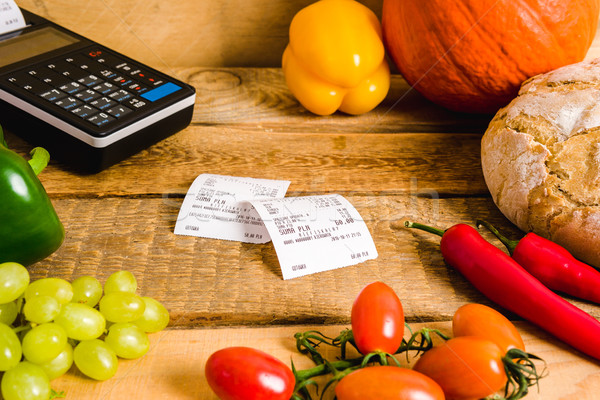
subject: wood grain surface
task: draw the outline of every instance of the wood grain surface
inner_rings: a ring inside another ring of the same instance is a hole
[[[151,350],[140,360],[120,361],[119,369],[116,376],[104,382],[92,382],[74,370],[66,375],[52,382],[54,389],[65,391],[67,398],[97,400],[146,399],[177,400],[216,400],[207,383],[204,374],[204,366],[210,354],[222,348],[232,346],[250,346],[271,354],[289,366],[292,360],[297,369],[307,369],[315,364],[296,350],[293,337],[294,333],[317,329],[326,335],[335,336],[348,325],[331,325],[327,326],[309,325],[265,328],[241,328],[174,330],[164,331],[151,336]],[[600,388],[600,370],[597,363],[577,353],[540,331],[527,324],[517,323],[517,327],[522,334],[527,351],[543,358],[546,363],[546,377],[540,381],[539,387],[531,387],[526,400],[559,399],[596,400]],[[425,327],[438,329],[449,335],[451,331],[450,322],[411,324],[411,329],[416,330]],[[320,350],[328,360],[335,360],[339,355],[339,349],[324,346]],[[409,353],[409,363],[403,354],[398,358],[404,366],[413,366],[415,359],[413,353]],[[325,400],[333,400],[333,390],[328,390],[324,396]],[[321,377],[317,379],[323,389],[327,377]],[[535,364],[540,371],[544,369],[544,364],[539,362]],[[319,398],[321,392],[314,397]]]
[[[54,160],[40,177],[67,229],[66,241],[55,254],[31,267],[33,277],[59,276],[71,279],[86,273],[104,278],[118,269],[131,269],[139,278],[142,291],[166,303],[173,316],[172,327],[305,323],[345,323],[348,317],[338,311],[349,306],[360,289],[373,280],[384,280],[398,292],[412,321],[448,320],[460,305],[472,301],[488,303],[468,282],[445,264],[439,252],[439,237],[404,229],[403,222],[410,219],[445,228],[459,222],[473,223],[477,218],[488,219],[516,239],[522,234],[501,215],[491,200],[481,172],[479,156],[480,139],[486,125],[480,124],[480,132],[451,132],[473,122],[473,117],[445,111],[441,120],[426,116],[436,109],[420,97],[420,113],[409,107],[391,106],[394,97],[405,90],[406,83],[398,76],[385,103],[369,114],[355,118],[337,114],[326,118],[306,116],[280,85],[267,84],[283,80],[279,69],[239,69],[209,70],[221,84],[212,90],[199,86],[195,117],[189,128],[96,175],[79,175]],[[359,211],[375,240],[380,257],[366,263],[283,282],[273,244],[255,245],[175,235],[173,230],[183,198],[195,177],[202,173],[291,180],[287,197],[334,193],[345,195]],[[231,94],[222,92],[222,74],[243,77]],[[31,145],[9,133],[8,144],[25,156]],[[571,299],[594,316],[600,316],[598,307]],[[368,124],[377,114],[383,117],[370,132]],[[422,120],[428,127],[424,132],[411,132]],[[181,69],[193,79],[199,70]]]

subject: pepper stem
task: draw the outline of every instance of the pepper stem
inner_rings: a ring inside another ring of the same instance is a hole
[[[50,158],[48,151],[41,147],[37,147],[32,149],[30,153],[31,159],[28,161],[30,165],[36,176],[48,165]],[[7,148],[9,148],[5,140],[3,130],[1,125],[0,128],[0,146]]]
[[[422,224],[414,222],[409,221],[405,221],[404,225],[408,228],[414,228],[422,230],[431,233],[435,234],[439,236],[443,236],[445,232],[445,231],[435,228]]]
[[[510,240],[504,236],[492,225],[486,221],[480,220],[476,220],[476,224],[478,227],[482,225],[492,232],[507,248],[510,254],[512,255],[515,249],[519,242],[519,241]]]
[[[37,147],[32,149],[30,154],[32,158],[28,161],[35,174],[38,175],[47,165],[49,161],[50,157],[48,151],[41,147]]]
[[[8,146],[4,138],[4,133],[2,128],[0,125],[0,146],[2,146],[8,148]]]

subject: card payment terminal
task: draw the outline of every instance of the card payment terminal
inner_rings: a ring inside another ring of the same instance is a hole
[[[98,172],[185,128],[191,121],[195,99],[195,91],[193,87],[72,32],[35,14],[21,10],[27,23],[27,27],[0,35],[0,125],[25,139],[32,145],[46,148],[52,156],[82,172]]]

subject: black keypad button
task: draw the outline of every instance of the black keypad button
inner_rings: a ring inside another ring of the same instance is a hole
[[[133,111],[132,110],[128,108],[121,105],[118,105],[118,106],[108,109],[106,112],[111,115],[117,118],[120,118],[127,114],[131,113]]]
[[[132,94],[124,90],[121,89],[117,91],[112,93],[108,96],[108,97],[118,102],[122,102],[129,99],[133,98]]]
[[[101,94],[90,89],[87,89],[82,91],[75,94],[74,97],[75,97],[82,101],[86,102],[86,103],[99,98],[100,96],[101,98]]]
[[[105,113],[101,112],[99,113],[94,115],[87,119],[87,121],[99,127],[107,124],[115,120],[115,118],[110,116]]]
[[[101,69],[99,69],[98,74],[104,78],[107,79],[112,79],[116,77],[117,75],[117,73],[109,69],[103,68]]]
[[[104,109],[110,108],[118,104],[114,101],[105,97],[101,97],[90,102],[89,104],[101,110],[106,110]]]
[[[126,101],[122,104],[134,110],[145,108],[144,107],[148,104],[144,101],[136,98],[132,98]]]
[[[125,74],[130,74],[133,70],[137,69],[129,64],[130,63],[124,62],[122,62],[114,66],[115,69],[120,71]]]
[[[109,82],[104,82],[100,84],[92,87],[92,89],[104,95],[106,95],[115,91],[119,89],[118,88],[117,86]]]
[[[95,75],[89,75],[79,80],[78,81],[78,82],[86,86],[91,86],[96,85],[104,81]]]
[[[82,105],[82,106],[72,109],[72,113],[82,118],[88,118],[94,115],[100,111],[88,105]]]
[[[77,82],[70,82],[66,84],[59,87],[60,90],[65,92],[69,94],[74,94],[80,91],[85,89],[85,87],[79,83]]]
[[[112,79],[112,82],[122,87],[129,85],[133,83],[133,80],[127,76],[122,75],[118,75]]]
[[[65,97],[54,102],[54,104],[66,110],[71,110],[78,107],[83,104],[82,103],[82,102],[73,97]]]
[[[42,98],[51,102],[54,102],[63,98],[67,97],[67,94],[57,89],[52,89],[39,95]]]
[[[134,93],[135,94],[141,94],[149,90],[149,88],[136,82],[134,82],[126,86],[127,90]]]

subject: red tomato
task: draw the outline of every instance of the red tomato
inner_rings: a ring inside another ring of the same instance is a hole
[[[360,369],[349,374],[338,383],[335,388],[335,392],[337,400],[366,400],[370,399],[385,400],[444,400],[444,394],[441,388],[435,381],[424,375],[411,369],[394,366],[374,366]]]
[[[351,322],[354,339],[357,347],[362,354],[366,354],[376,351],[380,351],[393,354],[397,351],[401,344],[404,333],[404,315],[402,305],[398,297],[392,288],[381,282],[374,282],[363,288],[357,297],[352,307],[351,316]]]
[[[441,386],[448,400],[473,400],[483,398],[497,392],[506,385],[507,379],[502,359],[503,354],[500,348],[493,342],[484,338],[473,336],[462,336],[450,340],[425,352],[419,359],[413,369],[430,377]]]
[[[525,351],[525,346],[522,338],[515,326],[503,315],[494,309],[481,304],[468,304],[461,307],[455,312],[452,323],[454,337],[463,336],[478,336],[486,338],[496,343],[501,349],[504,355],[509,349],[516,348]]]
[[[260,399],[277,400],[289,400],[294,391],[295,379],[291,369],[285,364],[271,355],[255,349],[246,347],[230,347],[218,351],[212,354],[207,361],[205,368],[205,375],[210,387],[221,400],[256,400]]]

